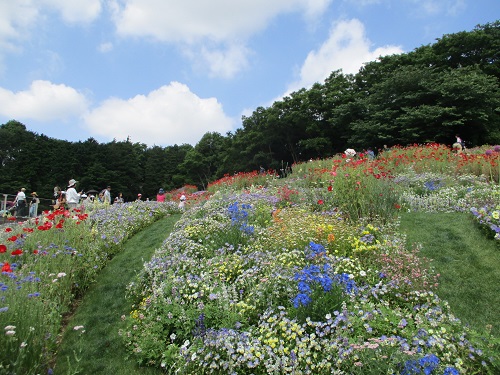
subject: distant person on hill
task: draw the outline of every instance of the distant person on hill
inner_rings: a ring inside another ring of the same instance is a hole
[[[367,156],[369,160],[373,160],[375,158],[375,154],[373,150],[371,149],[373,148],[368,148],[366,152]]]
[[[182,209],[185,207],[186,196],[183,193],[180,197],[180,199],[178,207]]]
[[[456,141],[452,146],[453,150],[459,153],[463,152],[465,149],[465,143],[461,137],[457,134],[455,135]]]
[[[158,199],[155,199],[159,202],[165,202],[166,195],[164,189],[162,188],[160,188],[156,198]]]

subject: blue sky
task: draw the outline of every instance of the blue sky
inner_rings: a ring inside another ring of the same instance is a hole
[[[356,73],[363,64],[383,55],[408,52],[420,46],[433,43],[445,34],[471,30],[477,25],[495,21],[500,15],[500,0],[108,0],[0,0],[0,125],[12,119],[25,123],[28,130],[51,137],[73,141],[85,140],[92,137],[102,143],[126,140],[160,146],[196,144],[207,131],[223,134],[241,127],[241,115],[249,115],[259,106],[267,107],[284,96],[303,87],[308,88],[315,82],[323,82],[333,70],[341,69],[345,73]]]

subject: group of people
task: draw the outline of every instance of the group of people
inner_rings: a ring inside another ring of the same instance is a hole
[[[96,202],[96,197],[92,194],[86,194],[82,191],[77,192],[76,187],[77,182],[75,179],[71,179],[68,183],[67,189],[63,190],[58,186],[54,187],[54,199],[52,207],[57,210],[62,207],[66,207],[69,209],[74,209],[82,205],[87,205]],[[107,188],[98,193],[97,201],[103,203],[111,204],[111,186],[107,186]],[[123,203],[124,201],[121,193],[115,198],[114,203]]]
[[[78,181],[71,179],[68,183],[67,189],[63,190],[58,186],[54,187],[54,198],[51,205],[54,210],[61,208],[67,208],[71,210],[75,208],[92,204],[97,201],[106,204],[111,204],[111,185],[99,192],[97,198],[92,194],[85,194],[83,190],[78,192],[76,188]],[[22,187],[16,195],[11,211],[15,212],[15,216],[22,217],[36,217],[38,214],[38,207],[40,200],[36,192],[31,193],[31,199],[29,203],[27,202],[26,189]],[[165,202],[167,195],[163,188],[160,188],[156,197],[157,202]],[[119,193],[112,202],[115,203],[124,203],[123,193]],[[186,196],[182,194],[179,201],[179,208],[184,208],[186,200]],[[137,197],[138,202],[142,200],[142,194],[139,193]]]
[[[40,200],[36,192],[30,193],[31,199],[28,204],[25,190],[26,192],[26,188],[21,188],[18,192],[14,200],[12,208],[16,217],[37,217],[38,207]]]

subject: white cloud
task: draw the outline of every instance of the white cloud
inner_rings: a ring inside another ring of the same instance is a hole
[[[248,65],[248,57],[251,52],[245,45],[248,38],[265,29],[272,19],[283,13],[301,12],[309,22],[320,16],[333,0],[221,0],[199,1],[157,0],[126,0],[122,2],[115,0],[112,6],[116,26],[118,34],[127,37],[148,37],[158,41],[179,44],[194,61],[201,60],[211,76],[230,78]],[[212,46],[207,48],[207,43]]]
[[[79,116],[86,111],[88,104],[86,97],[74,89],[63,84],[54,84],[47,81],[38,80],[33,82],[28,90],[15,93],[0,87],[0,114],[8,118],[15,118],[19,120],[31,119],[39,121],[68,120]]]
[[[414,4],[421,16],[428,17],[426,16],[450,15],[454,16],[462,12],[466,9],[466,5],[464,0],[410,0],[410,2]]]
[[[0,1],[0,50],[14,50],[18,48],[15,42],[18,40],[26,37],[26,33],[33,24],[38,16],[38,9],[32,5],[31,1]]]
[[[130,136],[133,142],[141,142],[151,145],[168,145],[188,143],[194,145],[199,141],[206,132],[218,132],[223,135],[232,129],[234,121],[224,114],[221,104],[214,98],[202,99],[192,93],[186,85],[173,81],[169,86],[163,86],[147,95],[138,95],[127,100],[119,99],[109,99],[85,116],[85,122],[91,133],[102,136],[110,140],[114,139],[123,140]]]
[[[322,44],[318,50],[311,51],[306,58],[300,70],[299,79],[290,85],[285,95],[304,87],[308,88],[317,82],[322,83],[334,70],[341,69],[346,74],[357,73],[364,63],[376,60],[379,56],[402,53],[404,51],[398,46],[386,46],[373,49],[370,42],[365,34],[365,30],[363,24],[358,20],[354,19],[347,21],[341,21],[333,25],[328,39]]]
[[[101,0],[30,0],[16,1],[0,0],[0,72],[3,72],[3,60],[5,52],[16,52],[22,49],[20,42],[28,39],[31,35],[31,31],[43,20],[44,12],[49,8],[53,9],[59,12],[66,23],[87,23],[93,21],[101,12]]]
[[[251,51],[243,45],[231,45],[226,50],[222,49],[212,49],[212,50],[205,46],[202,47],[200,55],[201,59],[200,63],[205,67],[209,66],[209,75],[213,77],[232,78],[237,73],[249,65],[247,58]],[[194,56],[192,57],[196,60],[198,59]]]
[[[116,26],[119,33],[123,35],[136,36],[149,36],[162,41],[175,42],[194,42],[200,39],[207,39],[217,41],[228,41],[247,37],[265,28],[271,19],[282,13],[291,12],[301,12],[310,17],[320,15],[332,1],[331,0],[230,0],[192,1],[164,0],[125,0],[123,6],[116,0],[114,4]]]
[[[72,1],[64,0],[43,0],[36,3],[42,3],[39,5],[46,5],[54,9],[60,13],[64,21],[68,23],[88,23],[94,21],[102,11],[101,0],[70,0]]]
[[[110,52],[113,48],[113,44],[109,42],[103,42],[105,43],[101,43],[98,47],[98,50],[103,53],[105,53]]]

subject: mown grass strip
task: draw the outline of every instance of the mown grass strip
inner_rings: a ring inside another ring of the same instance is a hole
[[[421,255],[432,259],[434,267],[440,275],[438,294],[441,298],[448,301],[455,315],[464,322],[479,332],[483,332],[491,327],[491,332],[495,337],[500,337],[500,322],[497,315],[500,310],[500,294],[498,290],[500,283],[500,247],[497,241],[488,238],[470,215],[462,213],[404,213],[401,218],[401,230],[407,234],[407,244],[422,243]]]
[[[121,315],[129,313],[130,307],[125,297],[126,286],[130,283],[138,271],[142,269],[144,262],[150,259],[154,252],[168,236],[180,215],[172,215],[156,222],[133,237],[125,243],[123,251],[114,257],[99,276],[97,281],[84,297],[74,314],[69,321],[57,357],[57,362],[54,369],[54,374],[158,374],[158,369],[146,368],[139,368],[134,361],[125,359],[127,355],[122,338],[117,334],[122,325]],[[78,326],[83,326],[82,330],[73,330]]]

